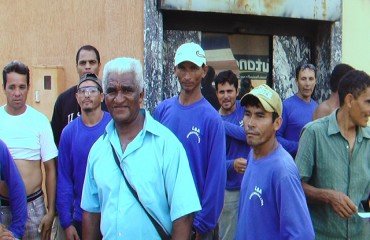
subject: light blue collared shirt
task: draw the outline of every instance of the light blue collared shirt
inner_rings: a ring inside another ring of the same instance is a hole
[[[190,169],[186,153],[182,145],[171,131],[153,119],[148,112],[142,110],[141,113],[146,115],[143,128],[123,152],[113,120],[107,125],[104,135],[98,139],[90,151],[83,190],[81,207],[87,212],[101,212],[101,229],[104,239],[161,239],[148,217],[128,188],[121,173],[116,164],[113,155],[111,145],[112,143],[120,161],[121,166],[128,180],[137,192],[140,200],[153,217],[159,221],[168,233],[172,233],[172,222],[183,216],[201,209],[193,178]]]

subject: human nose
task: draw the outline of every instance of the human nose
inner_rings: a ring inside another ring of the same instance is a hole
[[[252,117],[254,116],[248,116],[244,118],[245,120],[244,125],[248,127],[250,127],[254,126],[255,122],[255,118]]]
[[[15,88],[14,93],[14,95],[18,96],[21,95],[21,90],[19,88]]]
[[[89,97],[91,95],[91,91],[90,90],[86,90],[85,89],[84,94],[85,97]]]
[[[91,69],[91,65],[88,61],[85,65],[85,69]]]
[[[115,102],[122,102],[124,100],[125,96],[122,90],[119,90],[119,92],[118,90],[114,99]]]
[[[190,71],[184,70],[183,75],[185,79],[190,79],[192,75],[192,72]]]

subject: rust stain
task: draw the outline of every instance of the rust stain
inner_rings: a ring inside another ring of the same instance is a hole
[[[283,5],[281,4],[285,1],[283,0],[264,0],[264,5],[266,10],[269,11],[273,10],[278,6]]]
[[[247,5],[246,1],[242,0],[237,0],[236,2],[236,6],[239,8],[244,8],[245,6],[246,5]]]
[[[216,12],[224,12],[244,14],[258,14],[264,16],[278,16],[289,17],[293,16],[305,19],[318,19],[329,20],[336,20],[338,13],[332,11],[332,5],[336,6],[341,0],[196,0],[158,0],[161,2],[164,9],[176,9],[197,11],[196,7],[193,5],[193,1],[197,5],[201,6],[202,10],[206,10]],[[304,9],[304,1],[307,1],[308,5],[311,9]]]
[[[327,16],[327,0],[322,0],[323,15],[324,18],[328,17]]]
[[[285,0],[264,0],[264,4],[265,10],[267,14],[271,14],[276,11],[276,8],[281,6]]]

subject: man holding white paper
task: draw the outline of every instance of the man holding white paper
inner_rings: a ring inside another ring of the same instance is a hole
[[[340,108],[329,115],[308,124],[303,128],[296,158],[296,163],[299,170],[303,188],[307,197],[309,208],[317,239],[368,239],[370,235],[370,222],[366,219],[361,219],[356,212],[364,212],[364,207],[361,202],[368,199],[370,188],[370,127],[367,127],[367,122],[370,115],[370,76],[364,72],[356,70],[352,70],[343,77],[339,85],[338,93],[339,93]]]

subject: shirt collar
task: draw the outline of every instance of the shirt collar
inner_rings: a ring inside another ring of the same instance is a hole
[[[145,118],[143,127],[142,132],[149,132],[155,135],[159,135],[160,133],[157,127],[156,126],[156,120],[154,120],[154,119],[147,110],[141,109],[140,108],[140,112],[144,114]],[[104,139],[107,135],[110,136],[113,134],[116,134],[116,130],[114,125],[114,121],[113,119],[107,124],[104,135]]]
[[[340,129],[336,118],[337,111],[340,109],[338,109],[336,110],[328,116],[329,120],[328,129],[328,134],[331,135],[335,134],[340,133]],[[363,137],[364,138],[370,139],[370,127],[357,127],[356,138],[357,141],[362,141]]]

